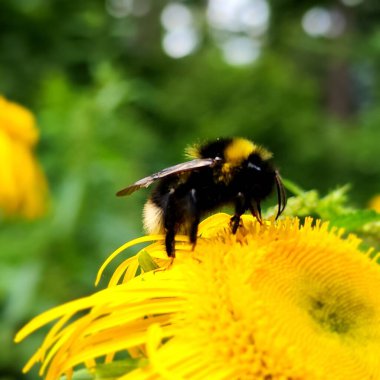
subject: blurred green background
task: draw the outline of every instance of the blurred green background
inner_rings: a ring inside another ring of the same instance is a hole
[[[15,331],[36,314],[55,305],[92,292],[97,269],[109,253],[126,241],[142,233],[140,213],[148,192],[143,190],[128,198],[115,198],[115,192],[141,177],[183,160],[183,148],[190,143],[220,136],[242,136],[251,138],[273,151],[282,175],[308,189],[315,188],[323,192],[346,183],[352,184],[351,196],[357,206],[365,206],[369,198],[380,191],[379,143],[380,139],[380,2],[376,0],[297,1],[293,0],[211,0],[207,1],[109,0],[1,0],[0,5],[0,93],[32,110],[37,117],[41,138],[37,153],[48,177],[52,195],[52,208],[46,218],[33,222],[0,220],[0,379],[37,379],[36,371],[22,376],[20,368],[41,340],[37,334],[16,347],[11,343]],[[101,283],[106,284],[111,268]]]

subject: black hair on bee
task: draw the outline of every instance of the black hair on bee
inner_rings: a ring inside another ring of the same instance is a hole
[[[175,236],[179,233],[187,234],[192,244],[196,244],[198,226],[203,215],[223,205],[233,204],[236,209],[231,219],[232,234],[235,234],[240,224],[241,215],[248,210],[262,223],[260,203],[276,188],[278,200],[277,219],[286,207],[286,193],[278,171],[273,166],[271,162],[272,154],[262,147],[245,138],[221,138],[202,145],[189,147],[186,152],[192,160],[170,167],[142,179],[118,192],[117,196],[128,195],[143,187],[147,187],[157,181],[156,185],[144,207],[143,216],[145,229],[149,234],[165,233],[165,247],[169,257],[175,257]]]

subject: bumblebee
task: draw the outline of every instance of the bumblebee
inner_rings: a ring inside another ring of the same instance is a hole
[[[278,171],[274,167],[271,161],[272,153],[249,140],[242,138],[221,138],[202,145],[196,145],[188,148],[186,153],[192,160],[170,167],[144,178],[117,192],[117,196],[129,195],[140,188],[150,186],[153,182],[157,183],[144,207],[143,216],[145,230],[151,234],[165,233],[165,243],[166,251],[169,257],[175,257],[175,236],[179,233],[188,235],[191,243],[196,245],[198,226],[203,215],[212,211],[221,206],[232,204],[235,210],[230,222],[233,235],[237,232],[242,214],[248,210],[262,223],[260,203],[271,194],[276,186],[278,208],[276,218],[282,213],[286,205],[286,193]]]

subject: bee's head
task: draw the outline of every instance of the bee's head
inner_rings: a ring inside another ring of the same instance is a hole
[[[260,198],[264,198],[273,190],[275,183],[275,170],[271,161],[270,158],[263,157],[260,153],[256,152],[252,152],[246,159],[241,162],[240,167],[242,179],[250,188],[254,189],[254,191]]]
[[[247,158],[242,164],[248,172],[249,172],[254,176],[261,176],[269,174],[273,172],[274,172],[273,166],[270,159],[272,157],[266,157],[261,154],[260,153],[255,151],[255,152],[251,153]]]
[[[255,151],[248,156],[241,164],[242,174],[245,178],[246,183],[250,188],[251,192],[258,198],[257,201],[266,198],[273,190],[276,187],[278,202],[278,209],[276,218],[278,218],[285,208],[286,202],[286,193],[278,171],[274,167],[271,160],[271,155],[265,154],[264,155],[259,151]]]

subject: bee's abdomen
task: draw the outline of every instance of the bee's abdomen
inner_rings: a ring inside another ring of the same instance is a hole
[[[162,208],[150,199],[144,204],[143,215],[143,222],[145,231],[149,234],[160,234],[165,232],[164,225],[164,219],[163,221],[164,213]]]

